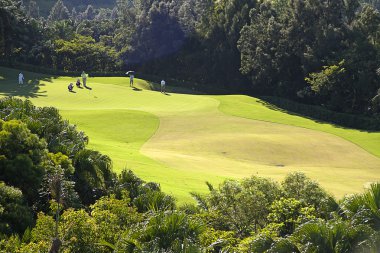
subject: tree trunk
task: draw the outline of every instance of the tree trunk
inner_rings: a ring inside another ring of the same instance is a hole
[[[54,238],[52,242],[52,245],[50,250],[49,253],[59,253],[60,248],[62,244],[62,243],[59,238]]]

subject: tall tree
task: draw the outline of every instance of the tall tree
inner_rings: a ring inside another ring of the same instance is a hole
[[[26,16],[21,7],[21,2],[14,1],[10,0],[0,0],[0,56],[11,64],[17,57],[21,57],[24,61],[25,59],[26,53],[31,46],[36,42],[36,34],[32,33],[33,28],[31,26],[29,21]]]
[[[31,0],[29,3],[27,10],[27,15],[32,18],[38,19],[40,16],[38,3],[37,5],[36,1],[32,0]]]
[[[51,10],[49,15],[48,19],[50,22],[55,21],[66,20],[70,18],[70,14],[68,9],[67,8],[64,4],[62,0],[58,0],[54,5]]]

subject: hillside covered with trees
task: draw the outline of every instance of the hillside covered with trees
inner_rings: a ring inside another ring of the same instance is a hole
[[[7,65],[18,62],[67,71],[111,72],[135,69],[142,73],[164,76],[197,83],[199,87],[211,87],[224,89],[228,92],[242,91],[250,94],[286,97],[303,103],[319,105],[335,111],[358,114],[377,115],[380,107],[378,95],[379,83],[379,30],[380,18],[378,1],[347,0],[343,1],[289,0],[266,1],[248,0],[224,0],[220,1],[206,0],[177,1],[163,0],[119,0],[108,8],[100,8],[101,0],[84,8],[75,8],[72,1],[57,0],[47,16],[39,15],[39,6],[43,1],[20,2],[8,0],[1,0],[0,41],[0,54]],[[88,1],[75,1],[76,5],[86,5]]]
[[[114,8],[116,3],[116,0],[64,0],[65,7],[66,6],[70,9],[74,8],[78,10],[83,11],[90,5],[96,8]],[[47,17],[49,14],[51,9],[55,4],[58,0],[23,0],[23,5],[29,7],[30,5],[35,6],[34,8],[38,11],[40,16]]]

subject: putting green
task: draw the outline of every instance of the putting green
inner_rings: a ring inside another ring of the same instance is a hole
[[[380,133],[369,133],[348,129],[337,128],[331,125],[319,123],[270,108],[257,99],[245,96],[212,96],[190,95],[172,93],[165,95],[158,92],[145,89],[152,86],[145,81],[137,79],[135,89],[130,88],[126,78],[90,78],[88,84],[93,90],[75,88],[76,93],[67,93],[67,84],[76,80],[68,77],[57,78],[30,73],[25,73],[26,79],[32,79],[31,83],[19,88],[15,82],[18,73],[14,70],[0,68],[0,95],[12,95],[31,99],[37,106],[54,106],[60,109],[63,116],[75,124],[90,137],[90,147],[109,155],[114,163],[114,168],[117,172],[124,168],[130,168],[143,179],[160,183],[164,191],[173,194],[181,202],[191,201],[189,191],[206,192],[205,180],[215,184],[226,178],[243,178],[254,174],[280,179],[292,171],[302,171],[319,182],[338,197],[348,193],[360,192],[364,184],[380,180],[380,151],[377,147],[380,140]]]

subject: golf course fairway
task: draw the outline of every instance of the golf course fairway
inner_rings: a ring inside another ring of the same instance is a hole
[[[288,172],[301,171],[318,182],[337,197],[341,197],[345,194],[360,192],[366,184],[380,180],[380,134],[342,128],[287,113],[268,106],[259,99],[241,95],[218,96],[171,93],[165,94],[149,89],[151,85],[143,80],[135,79],[135,88],[129,87],[129,79],[122,77],[109,77],[89,78],[88,83],[92,90],[75,88],[73,93],[67,92],[67,85],[76,79],[69,77],[56,77],[24,72],[28,84],[19,87],[17,81],[18,71],[0,67],[0,96],[13,96],[30,99],[36,106],[55,106],[61,111],[62,116],[87,134],[90,140],[89,147],[111,156],[116,173],[125,168],[133,170],[141,179],[160,183],[163,191],[173,195],[182,203],[192,201],[189,192],[196,191],[202,193],[207,191],[206,181],[216,185],[227,178],[241,178],[256,175],[281,180]]]

